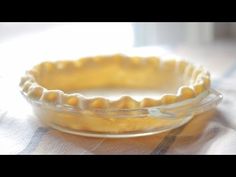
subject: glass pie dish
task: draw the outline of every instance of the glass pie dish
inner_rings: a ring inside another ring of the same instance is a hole
[[[20,83],[21,93],[28,101],[32,106],[35,113],[43,123],[55,129],[72,134],[95,137],[119,138],[145,136],[159,133],[176,128],[188,122],[196,115],[209,110],[217,105],[222,99],[222,94],[211,88],[210,79],[210,75],[208,71],[202,67],[198,67],[186,61],[180,60],[163,60],[159,57],[134,57],[118,54],[116,55],[98,56],[82,58],[78,60],[69,60],[52,62],[46,61],[35,66],[22,77]]]

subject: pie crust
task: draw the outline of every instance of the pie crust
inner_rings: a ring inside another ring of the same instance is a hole
[[[102,117],[93,112],[95,110],[107,111],[108,110],[131,110],[170,105],[192,99],[199,96],[210,88],[210,74],[205,68],[194,65],[184,60],[179,60],[173,59],[163,60],[159,57],[154,56],[146,57],[128,56],[120,54],[87,57],[74,60],[54,61],[56,62],[46,61],[41,63],[28,70],[21,79],[20,84],[21,92],[26,96],[28,100],[46,105],[67,108],[71,110],[79,110],[85,114],[77,115],[69,115],[65,113],[52,112],[46,110],[40,107],[34,107],[39,116],[50,117],[48,120],[53,121],[60,125],[80,130],[103,132],[110,132],[115,133],[119,132],[136,131],[163,125],[169,122],[164,120],[158,122],[155,118],[147,117],[143,119],[128,118],[120,120],[112,117]],[[89,97],[80,93],[80,90],[93,89],[96,88],[105,88],[110,89],[119,88],[121,89],[126,88],[135,90],[142,89],[160,90],[162,94],[158,97],[148,97],[138,100],[129,95],[124,95],[116,99],[112,99],[102,96]]]

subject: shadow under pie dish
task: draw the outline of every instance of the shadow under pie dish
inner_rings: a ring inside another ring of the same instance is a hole
[[[211,88],[211,81],[209,72],[202,67],[198,67],[184,60],[163,60],[159,57],[138,57],[116,54],[81,58],[77,60],[70,60],[50,62],[46,61],[39,64],[28,70],[21,79],[20,84],[21,93],[31,104],[36,115],[47,125],[64,132],[80,135],[98,137],[130,137],[150,135],[176,128],[186,123],[196,115],[212,108],[218,104],[222,98],[221,94]]]

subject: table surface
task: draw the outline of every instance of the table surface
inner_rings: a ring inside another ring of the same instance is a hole
[[[236,103],[234,99],[236,95],[236,43],[230,42],[217,42],[213,44],[207,44],[200,46],[181,45],[173,47],[165,46],[162,48],[156,46],[131,49],[134,54],[152,54],[173,52],[197,64],[201,64],[210,70],[213,78],[214,87],[224,94],[224,99],[217,109],[195,117],[191,122],[180,128],[167,132],[152,136],[136,138],[118,139],[90,138],[66,134],[50,129],[43,127],[37,120],[32,112],[30,107],[19,93],[17,87],[19,76],[25,69],[42,60],[50,58],[54,59],[59,56],[67,58],[75,58],[79,52],[76,49],[72,50],[59,51],[59,49],[54,49],[51,53],[42,46],[30,46],[29,42],[22,44],[14,41],[0,44],[0,79],[1,81],[0,94],[0,154],[236,154],[236,122],[234,119],[234,114]],[[111,50],[108,52],[111,53],[115,51]],[[119,48],[118,52],[123,51]],[[126,52],[131,50],[124,49]]]

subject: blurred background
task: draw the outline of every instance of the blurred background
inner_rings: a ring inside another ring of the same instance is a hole
[[[79,45],[89,47],[99,44],[105,47],[116,46],[136,46],[165,45],[191,44],[198,44],[209,43],[221,40],[236,40],[236,22],[225,22],[223,23],[219,22],[215,23],[209,22],[202,22],[198,23],[194,22],[157,22],[151,23],[147,22],[143,23],[132,23],[96,22],[60,23],[48,22],[42,23],[38,22],[32,23],[25,23],[0,23],[0,42],[20,36],[34,33],[40,33],[54,29],[52,34],[50,34],[51,38],[47,38],[48,41],[55,40],[55,37],[62,42],[66,39],[64,42],[75,42]]]
[[[213,72],[215,77],[219,76],[219,70],[225,70],[221,65],[212,65],[212,60],[216,63],[224,60],[226,67],[232,64],[236,55],[236,23],[197,23],[187,22],[183,23],[179,22],[132,23],[97,22],[77,23],[51,23],[0,23],[0,75],[7,75],[8,77],[12,74],[17,74],[30,67],[40,61],[45,60],[68,59],[74,59],[84,55],[88,55],[112,53],[134,51],[134,54],[142,54],[144,53],[148,55],[171,52],[177,54],[195,62],[206,66]]]

